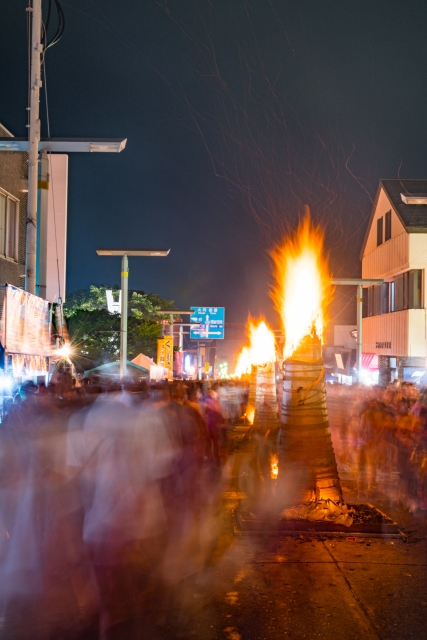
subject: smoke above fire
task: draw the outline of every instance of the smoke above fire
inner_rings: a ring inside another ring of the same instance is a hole
[[[271,251],[271,255],[273,262],[275,283],[272,290],[272,298],[276,309],[279,314],[285,338],[284,351],[284,358],[290,357],[298,347],[302,340],[307,336],[316,336],[322,343],[328,317],[328,308],[331,302],[333,291],[328,263],[324,253],[324,234],[320,227],[314,225],[308,213],[293,235],[288,237]]]

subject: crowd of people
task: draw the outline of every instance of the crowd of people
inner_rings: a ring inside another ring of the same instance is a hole
[[[217,542],[223,478],[222,469],[227,456],[227,431],[238,412],[234,402],[224,403],[225,394],[220,384],[211,389],[195,383],[154,384],[132,384],[95,394],[88,388],[59,399],[53,388],[26,382],[11,404],[0,428],[0,598],[2,604],[4,624],[8,626],[16,600],[49,604],[51,624],[63,626],[63,618],[68,614],[81,625],[96,618],[99,622],[99,638],[136,637],[143,627],[147,637],[156,637],[156,628],[162,629],[168,610],[179,611],[187,579],[203,572],[210,562]],[[68,594],[68,598],[54,599],[58,593]]]
[[[55,637],[55,626],[63,628],[66,620],[82,625],[95,624],[100,638],[141,637],[157,637],[170,613],[184,610],[188,581],[203,574],[212,561],[220,528],[221,493],[224,487],[224,465],[230,450],[228,434],[236,423],[243,423],[248,400],[248,384],[232,381],[208,383],[179,381],[172,383],[110,385],[108,389],[95,385],[72,386],[23,384],[11,403],[0,427],[0,603],[4,627],[10,624],[16,602],[37,602],[40,612],[49,607],[50,629],[42,631],[39,637]],[[412,385],[404,384],[387,388],[328,386],[327,399],[331,429],[339,469],[350,474],[361,497],[378,490],[413,510],[427,509],[427,390],[418,390]],[[268,480],[273,442],[252,433],[258,458],[252,457],[248,465],[254,475]]]
[[[427,510],[427,390],[418,388],[412,384],[403,383],[391,385],[387,388],[377,387],[364,387],[328,386],[328,400],[329,418],[338,462],[342,469],[349,472],[354,479],[360,496],[379,490],[393,503],[402,503],[412,511]]]

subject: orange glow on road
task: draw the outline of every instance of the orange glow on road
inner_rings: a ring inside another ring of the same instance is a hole
[[[278,475],[278,469],[279,471],[278,464],[278,458],[277,454],[272,454],[271,458],[270,459],[270,476],[273,480],[277,479]]]

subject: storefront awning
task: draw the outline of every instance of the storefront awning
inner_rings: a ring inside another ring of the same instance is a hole
[[[378,356],[377,354],[367,353],[363,353],[362,356],[362,369],[377,370],[378,370]]]

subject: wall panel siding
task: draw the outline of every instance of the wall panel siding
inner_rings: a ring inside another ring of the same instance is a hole
[[[424,310],[408,310],[366,318],[363,319],[363,332],[362,336],[364,353],[374,353],[379,355],[400,356],[408,356],[409,320],[409,313],[416,312],[424,317]],[[377,342],[391,342],[391,349],[379,348],[375,346]],[[418,324],[415,322],[414,326]]]
[[[409,269],[409,234],[403,233],[391,239],[363,257],[362,262],[362,278],[386,278],[392,275]]]
[[[408,341],[408,356],[413,357],[427,357],[426,325],[426,313],[425,309],[411,309],[409,312]]]

